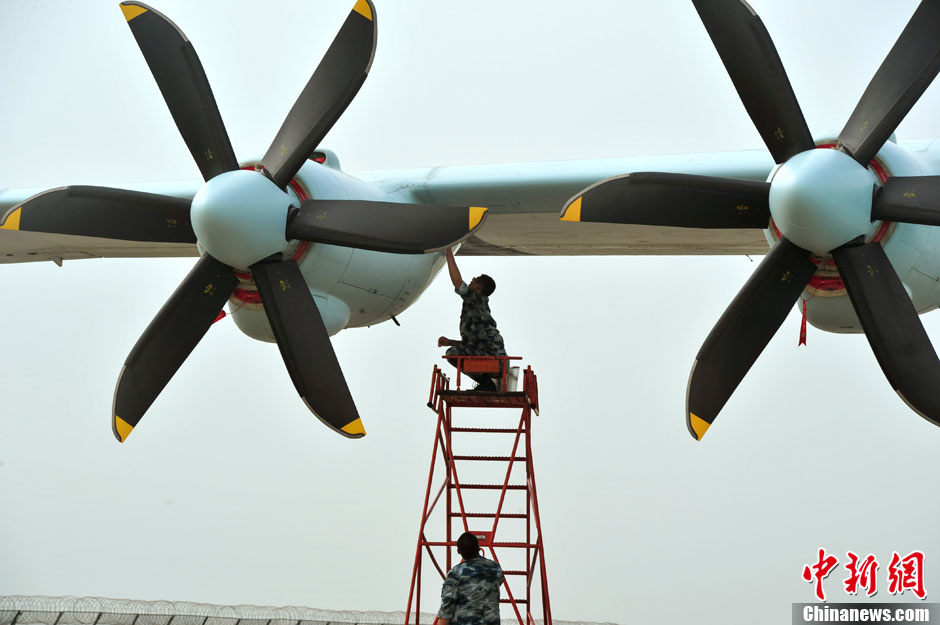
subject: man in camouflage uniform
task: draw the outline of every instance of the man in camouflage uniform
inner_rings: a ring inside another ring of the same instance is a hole
[[[504,343],[489,309],[488,299],[495,289],[495,281],[487,275],[483,274],[472,279],[469,285],[464,282],[457,267],[452,250],[448,249],[446,253],[449,275],[457,293],[463,300],[460,322],[461,341],[457,341],[441,336],[438,341],[438,347],[448,346],[446,356],[506,356]],[[477,390],[498,390],[492,378],[485,374],[467,373],[467,375],[478,382]],[[451,359],[450,363],[457,367],[457,360]]]
[[[477,538],[471,532],[466,532],[458,538],[457,547],[463,561],[450,570],[442,588],[442,602],[438,613],[439,625],[500,625],[499,605],[499,592],[504,576],[499,564],[481,556]]]

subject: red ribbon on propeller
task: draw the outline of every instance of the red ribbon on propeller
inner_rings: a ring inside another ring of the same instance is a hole
[[[801,299],[802,303],[802,319],[801,323],[800,336],[798,346],[806,345],[806,326],[807,320],[806,303],[806,299]]]

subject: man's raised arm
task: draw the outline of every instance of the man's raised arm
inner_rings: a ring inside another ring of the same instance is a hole
[[[447,262],[450,277],[455,289],[459,288],[463,281],[459,270],[456,263],[452,249],[448,248],[445,253],[445,257]]]

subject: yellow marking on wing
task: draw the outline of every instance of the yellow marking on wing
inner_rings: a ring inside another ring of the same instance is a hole
[[[579,197],[567,207],[564,214],[560,219],[564,221],[581,222],[581,213],[582,197]]]
[[[120,439],[120,442],[124,442],[134,428],[129,424],[120,418],[119,416],[115,415],[114,418],[115,429]]]
[[[121,4],[120,6],[125,18],[128,22],[142,14],[148,11],[146,8],[136,5],[125,4]]]
[[[356,419],[340,429],[347,434],[362,436],[366,435],[361,419]]]
[[[369,4],[366,0],[357,0],[356,4],[352,10],[362,15],[367,19],[371,21],[373,20],[372,10]]]
[[[0,229],[7,230],[19,230],[20,226],[21,208],[17,208],[9,214],[4,222],[0,227]]]
[[[701,440],[711,425],[693,413],[689,413],[689,422],[698,439]]]
[[[473,230],[482,220],[485,213],[488,209],[484,207],[469,207],[469,230]]]

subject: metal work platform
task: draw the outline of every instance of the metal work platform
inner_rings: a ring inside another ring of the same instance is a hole
[[[552,624],[531,443],[532,413],[538,415],[538,395],[537,378],[530,366],[523,371],[521,391],[516,390],[518,369],[509,365],[519,357],[479,357],[460,356],[449,358],[457,368],[455,389],[450,387],[450,380],[438,366],[434,367],[428,404],[438,417],[404,625],[420,625],[422,578],[425,561],[430,562],[442,582],[453,565],[457,537],[465,531],[474,532],[486,556],[501,564],[505,577],[499,603],[510,606],[519,625],[535,625],[533,613],[540,611],[543,625]],[[461,377],[469,373],[494,377],[497,390],[461,389]],[[444,535],[430,537],[433,528]],[[459,409],[459,423],[455,417],[455,409]]]

